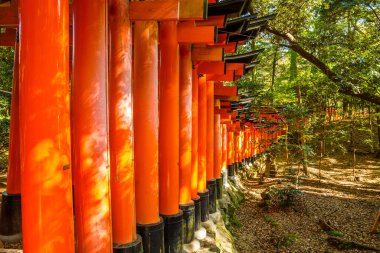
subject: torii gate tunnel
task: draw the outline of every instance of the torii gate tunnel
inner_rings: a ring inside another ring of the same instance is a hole
[[[264,152],[284,131],[280,123],[283,119],[276,114],[266,117],[277,124],[268,126],[256,119],[240,100],[236,86],[224,86],[224,82],[236,81],[257,65],[258,50],[243,54],[235,54],[237,47],[256,37],[262,28],[274,15],[258,17],[250,12],[250,0],[169,0],[147,1],[109,0],[0,0],[0,46],[14,47],[15,51],[7,190],[3,193],[0,221],[0,239],[4,241],[18,241],[22,236],[24,252],[81,252],[183,252],[183,245],[194,240],[194,233],[217,209],[216,202],[223,194],[223,175],[232,177],[241,164]]]

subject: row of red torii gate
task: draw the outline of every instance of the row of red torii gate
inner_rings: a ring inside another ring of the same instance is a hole
[[[233,177],[235,169],[266,150],[284,133],[282,119],[276,112],[263,110],[259,117],[252,114],[248,100],[239,98],[236,86],[224,86],[224,82],[236,81],[255,67],[260,50],[235,55],[238,45],[243,45],[257,36],[260,31],[275,15],[259,17],[251,11],[251,0],[171,0],[149,1],[105,0],[0,0],[0,46],[14,46],[15,52],[7,191],[3,193],[0,223],[0,239],[6,241],[19,240],[22,234],[24,252],[102,252],[182,252],[183,245],[194,240],[194,233],[216,208],[216,200],[221,197],[223,188],[223,175]]]

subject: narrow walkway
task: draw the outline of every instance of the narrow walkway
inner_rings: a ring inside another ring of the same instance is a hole
[[[259,185],[256,179],[243,181],[246,188],[246,199],[237,214],[242,227],[234,227],[232,232],[236,238],[236,247],[240,253],[265,252],[341,252],[327,243],[328,234],[322,231],[318,223],[320,219],[331,223],[332,227],[338,231],[342,238],[380,248],[380,233],[374,234],[369,234],[369,230],[380,207],[380,188],[378,183],[374,184],[372,180],[380,180],[380,178],[374,178],[364,187],[366,183],[364,180],[358,185],[353,184],[349,186],[345,183],[349,181],[347,177],[342,183],[333,178],[323,179],[321,183],[313,174],[309,178],[300,180],[300,189],[303,193],[293,207],[277,210],[266,209],[260,206],[261,200],[260,194],[271,185],[284,184],[287,180],[284,176],[273,179],[266,179],[263,184]],[[343,252],[372,252],[370,251],[362,251],[357,250],[346,250]],[[333,164],[330,168],[330,176],[334,171]],[[378,163],[378,160],[373,159],[372,163]],[[370,167],[367,172],[376,169]],[[371,158],[366,159],[371,163]]]

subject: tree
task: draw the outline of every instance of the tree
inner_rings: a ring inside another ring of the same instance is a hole
[[[263,15],[269,12],[278,12],[278,17],[266,27],[267,35],[262,38],[276,45],[291,49],[316,67],[328,78],[331,87],[335,87],[337,92],[376,104],[380,106],[380,67],[377,61],[379,54],[380,41],[379,28],[380,21],[379,17],[380,3],[373,0],[300,0],[296,1],[290,0],[253,0],[253,11]]]

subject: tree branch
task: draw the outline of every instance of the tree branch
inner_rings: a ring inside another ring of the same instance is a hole
[[[380,97],[374,94],[367,92],[361,92],[359,93],[355,92],[351,86],[343,83],[343,80],[324,63],[314,55],[308,52],[302,47],[299,44],[292,34],[288,33],[284,33],[268,26],[264,29],[269,32],[289,42],[289,45],[285,46],[289,48],[298,53],[302,57],[307,60],[314,65],[319,69],[332,81],[338,85],[339,89],[339,93],[347,95],[364,100],[371,102],[375,104],[380,105]]]
[[[13,94],[10,92],[5,90],[1,90],[0,88],[0,94],[1,94],[5,96],[10,96]]]

